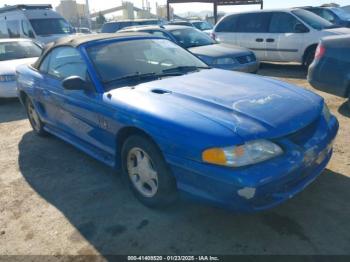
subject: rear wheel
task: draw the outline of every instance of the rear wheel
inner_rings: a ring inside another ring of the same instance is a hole
[[[45,130],[44,129],[44,125],[41,120],[34,106],[32,101],[27,97],[25,101],[27,115],[30,123],[35,133],[36,133],[41,136],[43,136],[47,134]]]
[[[125,142],[122,149],[122,159],[123,171],[127,178],[130,186],[137,199],[147,206],[152,207],[163,207],[172,203],[176,198],[176,182],[159,149],[150,139],[140,135],[132,135]]]

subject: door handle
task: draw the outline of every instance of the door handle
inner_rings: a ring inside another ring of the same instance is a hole
[[[265,40],[267,41],[265,42],[274,42],[275,40],[276,39],[269,38]]]
[[[257,38],[256,41],[257,42],[263,42],[265,40],[261,38]]]

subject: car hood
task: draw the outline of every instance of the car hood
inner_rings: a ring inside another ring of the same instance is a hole
[[[208,45],[204,46],[194,47],[187,49],[191,52],[196,55],[203,56],[215,57],[235,56],[246,55],[252,53],[248,49],[241,47],[236,46],[227,44],[215,44],[211,45]]]
[[[332,34],[337,35],[346,34],[350,34],[350,29],[345,27],[341,27],[337,28],[325,29],[324,31],[329,33]]]
[[[4,61],[0,61],[0,74],[7,74],[11,75],[15,74],[16,68],[18,66],[24,64],[31,64],[35,62],[38,58],[26,58],[22,59],[10,60]]]
[[[323,101],[321,97],[309,91],[275,80],[247,74],[217,69],[210,69],[177,77],[173,77],[141,84],[131,88],[122,88],[109,91],[114,99],[127,100],[128,106],[137,107],[137,111],[146,111],[152,108],[152,112],[156,114],[163,112],[176,111],[177,118],[186,117],[194,119],[183,119],[183,121],[196,123],[196,117],[205,118],[229,129],[241,137],[243,141],[261,138],[277,138],[294,132],[306,126],[318,117],[322,111]],[[193,113],[183,115],[183,109]],[[161,118],[168,117],[162,114]]]

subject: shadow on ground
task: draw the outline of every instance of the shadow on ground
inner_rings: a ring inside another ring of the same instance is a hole
[[[260,63],[259,75],[267,76],[276,78],[277,77],[283,78],[302,79],[306,79],[307,75],[307,71],[303,66],[296,64],[285,64],[265,63]]]
[[[117,175],[113,171],[61,141],[52,137],[40,138],[30,132],[24,135],[19,144],[19,165],[21,173],[32,188],[45,200],[62,212],[76,230],[66,237],[68,242],[87,241],[103,254],[213,254],[349,254],[350,239],[349,235],[350,227],[349,219],[350,215],[350,179],[344,175],[327,170],[321,175],[319,179],[298,196],[279,207],[267,212],[248,215],[240,215],[182,200],[170,208],[160,211],[148,209],[137,202]]]
[[[0,123],[2,123],[20,120],[25,119],[26,117],[25,111],[17,98],[11,99],[6,99],[0,98],[0,113],[1,111],[0,118]]]

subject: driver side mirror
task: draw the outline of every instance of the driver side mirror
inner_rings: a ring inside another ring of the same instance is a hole
[[[294,32],[297,33],[305,33],[309,32],[309,29],[304,25],[300,23],[297,23],[294,27]]]
[[[91,90],[91,88],[90,86],[85,80],[78,76],[72,76],[65,78],[62,82],[62,86],[67,90],[82,90],[86,91]]]

